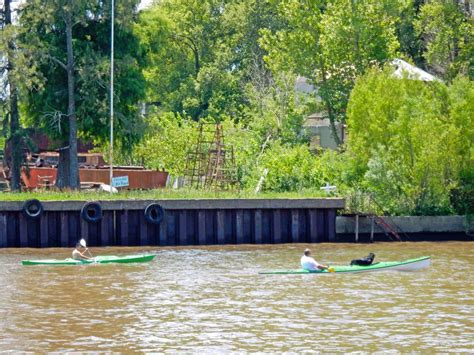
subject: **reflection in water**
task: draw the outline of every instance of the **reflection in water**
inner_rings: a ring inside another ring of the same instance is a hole
[[[300,254],[308,245],[299,244],[256,246],[237,246],[174,248],[106,248],[94,250],[96,254],[127,254],[145,251],[157,253],[157,259],[147,264],[68,266],[20,266],[21,259],[66,258],[70,251],[65,249],[0,249],[0,262],[3,271],[0,275],[0,351],[125,351],[217,352],[236,351],[252,352],[355,351],[450,351],[465,352],[474,351],[473,285],[473,248],[471,243],[380,243],[369,245],[341,244],[311,245],[317,261],[344,264],[371,251],[377,255],[376,260],[398,260],[431,254],[433,261],[431,268],[412,273],[389,272],[352,275],[258,275],[259,270],[298,267]]]

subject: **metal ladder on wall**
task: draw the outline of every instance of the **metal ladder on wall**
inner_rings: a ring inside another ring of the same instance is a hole
[[[402,241],[402,234],[405,241],[410,239],[406,233],[394,222],[390,216],[382,216],[377,212],[384,212],[383,207],[374,199],[372,195],[367,193],[362,193],[362,199],[369,203],[365,204],[362,211],[359,206],[356,210],[355,214],[356,222],[356,242],[358,241],[359,229],[359,217],[361,216],[365,217],[370,220],[371,224],[371,233],[370,240],[373,240],[374,233],[374,229],[375,225],[379,227],[383,232],[386,236],[395,241]]]
[[[402,241],[400,234],[401,233],[403,234],[406,240],[410,239],[404,231],[402,231],[400,227],[395,224],[391,217],[383,217],[378,215],[374,213],[368,213],[368,217],[372,219],[374,223],[380,227],[383,231],[391,240]],[[372,195],[368,194],[369,202],[375,205],[383,212],[383,207],[374,199]]]
[[[396,230],[396,226],[389,223],[382,217],[374,214],[369,214],[368,217],[372,219],[376,225],[378,225],[390,239],[399,241],[403,241],[402,240],[400,236]]]

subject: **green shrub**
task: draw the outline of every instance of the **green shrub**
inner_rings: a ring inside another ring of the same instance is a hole
[[[354,171],[358,172],[361,186],[368,191],[392,214],[412,214],[435,215],[454,213],[451,190],[462,190],[465,183],[460,174],[472,160],[473,104],[473,84],[466,79],[459,79],[450,88],[439,82],[427,83],[415,80],[392,78],[389,72],[374,70],[358,81],[351,95],[348,111],[348,152],[355,166]]]

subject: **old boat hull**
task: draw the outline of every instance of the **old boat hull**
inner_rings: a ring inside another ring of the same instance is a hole
[[[310,271],[302,269],[284,270],[274,270],[259,272],[259,274],[318,274],[341,273],[361,273],[385,271],[416,271],[430,266],[431,258],[428,256],[400,261],[384,262],[380,262],[367,266],[330,266],[331,272],[326,270],[320,271]]]
[[[80,265],[97,264],[120,263],[140,263],[152,261],[156,255],[152,254],[139,254],[135,255],[115,256],[98,256],[91,260],[76,260],[71,258],[60,260],[56,259],[34,260],[23,260],[21,265]]]

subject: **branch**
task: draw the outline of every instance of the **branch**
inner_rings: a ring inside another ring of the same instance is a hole
[[[196,44],[192,38],[188,36],[181,35],[174,33],[175,39],[180,39],[185,41],[183,41],[194,53],[198,53],[198,48]]]
[[[63,117],[68,117],[68,115],[63,113],[59,110],[55,110],[51,112],[43,112],[43,117],[45,117],[49,122],[52,129],[54,130],[57,128],[58,131],[61,135],[61,121]]]
[[[46,54],[47,58],[53,61],[59,65],[65,70],[67,71],[68,69],[66,65],[67,64],[65,64],[60,60],[55,57],[50,55],[51,54]]]
[[[272,138],[272,134],[270,133],[266,138],[265,142],[262,144],[260,153],[259,154],[257,157],[257,162],[259,161],[264,152],[266,148],[266,147],[269,143]]]

